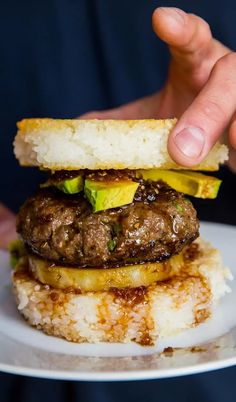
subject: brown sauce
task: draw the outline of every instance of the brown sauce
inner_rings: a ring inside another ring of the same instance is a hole
[[[55,183],[70,179],[71,179],[80,175],[83,174],[83,171],[79,170],[73,170],[69,171],[65,170],[59,170],[61,171],[52,172],[50,179]]]
[[[207,350],[208,349],[199,346],[195,346],[190,348],[190,352],[193,353],[206,352]]]
[[[139,340],[138,339],[138,343],[142,346],[154,346],[154,343],[149,334],[149,333],[148,329],[146,332],[142,333],[142,334]]]
[[[147,299],[147,293],[148,287],[141,286],[136,288],[123,288],[125,289],[112,288],[109,292],[115,296],[115,298],[120,304],[124,312],[119,319],[118,323],[123,329],[124,334],[132,316],[133,312],[137,311],[141,308],[143,310],[144,314],[139,323],[138,322],[137,336],[132,340],[143,346],[153,346],[154,344],[153,340],[151,336],[150,332],[153,328],[153,322],[151,317],[150,319],[150,306]]]
[[[191,262],[198,258],[200,253],[199,244],[195,243],[191,243],[188,247],[187,246],[183,253],[185,261],[186,262]]]
[[[141,287],[133,288],[125,288],[121,289],[115,288],[111,288],[110,291],[111,292],[115,295],[115,297],[120,299],[123,303],[128,305],[132,307],[138,304],[143,303],[145,302],[145,298],[147,291],[147,287],[143,286],[139,286]]]
[[[122,170],[116,170],[112,169],[110,170],[106,170],[88,171],[88,170],[85,172],[86,178],[96,181],[109,182],[113,181],[126,180],[135,179],[135,171],[126,169]]]
[[[126,169],[122,170],[113,170],[115,169],[107,170],[91,170],[86,169],[82,170],[74,170],[68,171],[64,170],[53,172],[52,171],[51,178],[54,182],[58,182],[73,178],[79,176],[77,175],[82,175],[91,180],[100,181],[108,181],[106,182],[112,181],[125,180],[135,178],[135,171]]]
[[[167,357],[172,357],[174,352],[174,348],[170,347],[166,347],[166,349],[165,347],[162,353]]]
[[[58,301],[59,297],[59,294],[58,293],[53,291],[53,292],[50,293],[50,297],[53,302],[54,302]]]

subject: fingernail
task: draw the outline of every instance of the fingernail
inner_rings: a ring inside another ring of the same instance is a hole
[[[204,133],[201,129],[194,127],[187,127],[175,135],[174,140],[174,142],[176,146],[180,151],[182,153],[186,156],[190,158],[195,158],[199,157],[203,149],[205,142],[205,137]]]
[[[176,22],[181,24],[185,23],[185,16],[186,16],[185,12],[177,8],[173,7],[162,7],[158,8],[165,12],[168,16]]]

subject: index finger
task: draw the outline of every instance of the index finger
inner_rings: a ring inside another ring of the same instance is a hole
[[[213,38],[208,23],[201,18],[195,15],[186,13],[178,8],[170,7],[161,7],[154,10],[152,22],[154,30],[158,37],[169,45],[171,55],[175,70],[175,74],[179,72],[182,76],[185,73],[189,74],[190,71],[198,71],[203,66],[203,64],[209,75],[211,69],[217,60],[229,52],[229,49]]]

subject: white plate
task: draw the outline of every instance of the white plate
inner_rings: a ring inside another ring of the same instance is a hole
[[[236,364],[236,281],[231,282],[232,293],[225,296],[220,304],[216,309],[213,317],[208,323],[200,325],[198,328],[189,330],[173,338],[169,338],[165,343],[161,343],[155,348],[142,347],[137,345],[101,344],[95,345],[71,343],[61,339],[49,336],[27,325],[17,311],[10,289],[10,271],[7,252],[0,252],[0,371],[45,378],[96,381],[123,380],[153,379],[198,373],[230,366]],[[236,278],[236,227],[209,223],[201,223],[201,235],[221,250],[224,262],[231,270]],[[159,352],[170,345],[177,348],[174,352],[168,355]],[[191,348],[198,345],[198,348]]]

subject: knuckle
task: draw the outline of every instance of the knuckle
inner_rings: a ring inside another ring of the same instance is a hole
[[[231,52],[227,54],[219,59],[216,63],[214,67],[215,72],[218,72],[225,71],[225,69],[234,68],[236,67],[236,52]]]
[[[190,13],[189,15],[191,16],[195,23],[198,30],[200,30],[202,32],[211,36],[211,31],[210,26],[207,21],[199,16],[198,16],[194,14]]]
[[[201,18],[201,25],[202,37],[203,35],[205,39],[210,39],[212,38],[212,34],[211,31],[210,26],[205,20]]]

